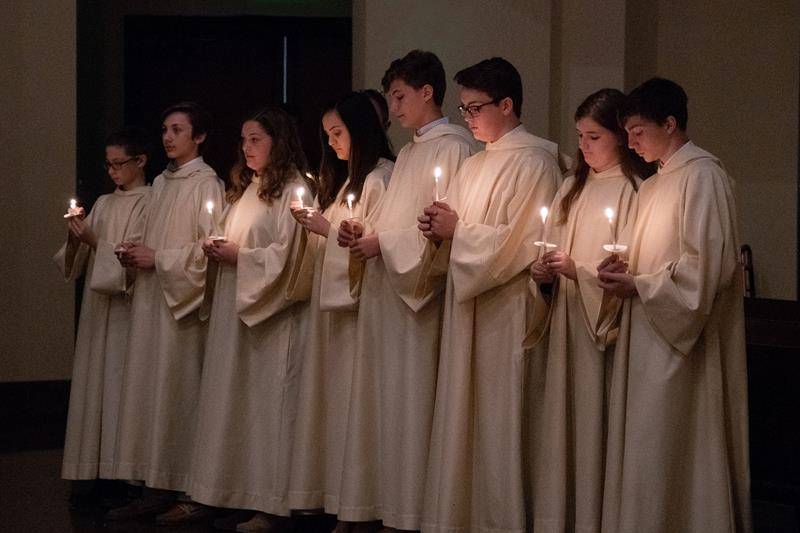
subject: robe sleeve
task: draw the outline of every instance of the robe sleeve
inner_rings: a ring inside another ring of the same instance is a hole
[[[293,260],[302,260],[299,250],[304,241],[302,234],[305,230],[297,224],[289,208],[289,194],[284,194],[280,200],[273,200],[280,203],[276,210],[275,231],[278,237],[265,248],[240,248],[237,263],[237,283],[236,306],[239,317],[247,325],[251,327],[262,322],[296,302],[291,296],[289,287],[294,269]]]
[[[155,255],[155,268],[165,300],[175,319],[179,320],[198,310],[203,301],[207,261],[201,245],[212,232],[212,220],[205,208],[206,200],[212,200],[217,205],[224,205],[221,184],[215,176],[213,179],[204,179],[197,185],[193,195],[194,205],[185,207],[192,210],[195,223],[195,233],[192,241],[179,248],[156,250]]]
[[[98,240],[90,284],[91,289],[102,294],[111,295],[124,293],[130,295],[133,291],[135,276],[135,269],[123,267],[116,256],[115,250],[119,242],[111,242],[104,240]],[[137,231],[139,222],[142,218],[148,202],[148,195],[142,195],[129,214],[125,230],[120,242],[129,241],[131,232]]]
[[[735,229],[732,214],[734,206],[728,178],[719,166],[708,164],[696,169],[691,169],[692,174],[687,177],[682,196],[682,215],[679,229],[680,256],[657,272],[633,276],[646,315],[651,325],[667,343],[683,355],[688,355],[704,329],[718,293],[729,285],[734,278],[738,267],[735,238]]]
[[[421,298],[417,298],[417,288],[423,264],[423,257],[428,241],[418,229],[415,216],[414,224],[410,227],[383,231],[379,235],[381,254],[388,276],[389,281],[397,295],[411,308],[416,312],[423,307],[443,289],[443,283]],[[470,156],[471,145],[461,142],[451,142],[441,147],[435,158],[437,163],[442,167],[443,173],[440,183],[441,190],[447,190],[447,200],[452,201],[455,194],[449,187],[464,160]],[[427,198],[424,202],[416,206],[415,213],[421,213],[431,202],[431,194],[421,194],[419,198]],[[433,190],[433,180],[431,179],[431,193]]]
[[[533,243],[541,233],[541,220],[538,215],[538,208],[544,205],[550,205],[557,188],[561,174],[555,160],[548,156],[535,158],[523,164],[524,173],[517,179],[514,191],[498,191],[498,200],[506,203],[506,223],[493,226],[477,223],[469,223],[459,220],[454,235],[450,257],[450,266],[456,301],[463,302],[506,283],[528,267],[534,259],[538,250]],[[510,198],[503,197],[511,194]]]

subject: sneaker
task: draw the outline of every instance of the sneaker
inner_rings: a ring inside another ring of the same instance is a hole
[[[167,511],[156,516],[156,524],[168,526],[177,525],[189,524],[209,521],[216,516],[216,512],[213,508],[191,501],[185,501],[176,503]]]

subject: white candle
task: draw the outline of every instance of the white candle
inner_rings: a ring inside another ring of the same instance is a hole
[[[615,250],[616,248],[616,234],[615,229],[613,224],[614,214],[615,214],[613,208],[607,207],[604,211],[605,216],[608,220],[611,233],[612,237],[612,245]]]
[[[540,214],[542,221],[542,237],[543,247],[547,248],[546,247],[547,243],[546,236],[546,221],[550,210],[546,207],[542,207],[540,210]]]
[[[217,237],[219,232],[218,231],[218,227],[215,215],[214,214],[214,207],[215,205],[213,201],[209,200],[206,203],[206,209],[210,216],[212,224],[212,228],[211,232],[213,237]]]
[[[439,181],[442,174],[442,172],[441,167],[437,166],[436,166],[433,173],[434,177],[435,185],[435,199],[437,202],[440,200],[439,191]]]
[[[298,187],[296,190],[296,195],[300,204],[300,208],[302,209],[305,207],[304,204],[303,198],[305,193],[305,188],[303,187]]]
[[[346,198],[349,212],[349,215],[350,219],[354,219],[353,212],[353,201],[355,200],[355,196],[353,193],[349,193]]]
[[[69,204],[69,208],[71,212],[77,208],[77,200],[73,198],[74,199],[70,199]]]

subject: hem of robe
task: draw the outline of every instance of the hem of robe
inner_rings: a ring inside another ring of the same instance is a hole
[[[495,528],[478,526],[474,525],[468,526],[456,526],[448,527],[426,522],[421,525],[421,530],[426,533],[432,532],[439,533],[453,533],[470,532],[493,533],[526,533],[526,528],[517,529]],[[562,533],[566,529],[560,529],[558,533]]]
[[[421,514],[400,514],[384,511],[380,513],[380,518],[385,528],[391,528],[409,531],[420,531],[422,518]]]
[[[380,520],[379,506],[340,506],[337,515],[338,520],[346,522],[368,522]]]
[[[117,463],[114,469],[114,479],[120,479],[143,480],[146,487],[157,489],[185,492],[189,485],[189,478],[188,474],[177,474],[169,472],[164,472],[154,471],[144,466],[129,463],[123,464]]]
[[[562,519],[533,519],[534,526],[533,533],[562,533],[568,530],[567,526],[568,522],[571,528],[570,531],[574,531],[576,533],[595,533],[601,530],[600,521],[599,516],[596,524],[582,526]]]
[[[339,504],[339,499],[338,495],[330,494],[324,494],[324,509],[326,513],[334,515],[338,515],[340,507]]]
[[[86,462],[78,463],[62,463],[61,478],[69,480],[114,479],[114,468],[112,463]]]
[[[300,510],[319,509],[324,507],[324,496],[323,491],[319,490],[313,491],[289,491],[288,496],[289,507],[294,510]]]
[[[226,490],[217,490],[198,485],[193,483],[187,493],[192,501],[211,506],[232,509],[241,509],[258,511],[268,514],[287,517],[291,516],[291,510],[285,499],[276,496],[272,497],[249,493]]]

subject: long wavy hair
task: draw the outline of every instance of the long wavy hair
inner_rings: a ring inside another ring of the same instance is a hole
[[[321,116],[333,111],[337,112],[348,131],[350,138],[350,152],[348,161],[339,160],[336,154],[328,144],[328,138],[320,120],[319,136],[322,147],[322,156],[319,174],[319,187],[317,197],[321,209],[325,209],[334,202],[338,192],[349,177],[346,193],[353,193],[357,202],[360,197],[366,177],[377,166],[379,158],[394,160],[390,145],[373,105],[367,95],[362,92],[350,92],[327,107]]]
[[[637,189],[635,177],[639,177],[643,179],[649,177],[655,170],[654,165],[648,164],[633,151],[628,148],[627,133],[620,125],[618,121],[618,113],[625,101],[625,95],[619,90],[606,88],[589,95],[577,108],[574,118],[576,122],[583,118],[590,118],[615,135],[621,168],[624,175],[628,178],[635,189]],[[578,148],[575,160],[573,185],[563,197],[560,204],[561,213],[559,223],[566,223],[571,206],[581,193],[585,185],[591,169],[585,159],[581,150]]]
[[[288,113],[278,106],[269,105],[245,121],[257,121],[271,138],[272,144],[266,167],[259,172],[262,178],[258,191],[258,197],[270,205],[273,199],[280,198],[286,185],[307,168],[306,158],[299,137],[295,121]],[[226,202],[235,203],[243,194],[256,172],[248,167],[240,141],[237,161],[230,173],[230,185],[226,193]]]

